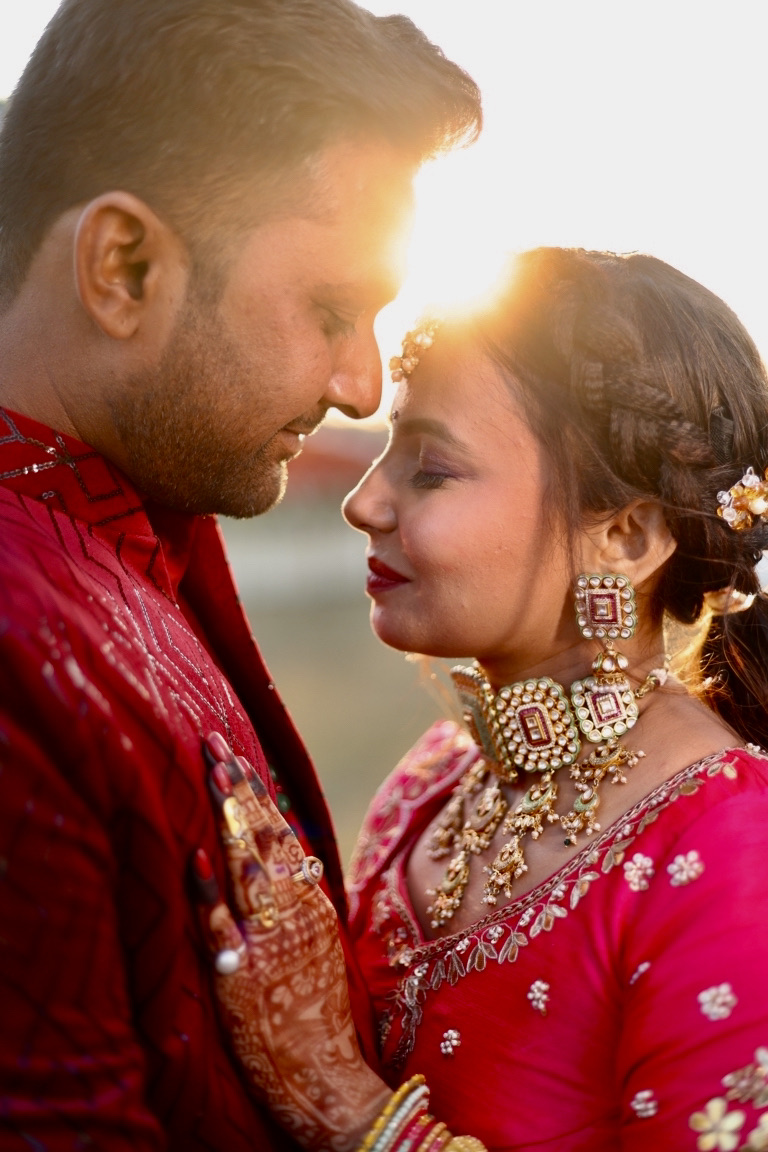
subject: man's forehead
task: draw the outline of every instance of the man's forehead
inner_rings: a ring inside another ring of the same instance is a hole
[[[330,223],[348,216],[351,208],[363,215],[367,208],[372,215],[384,213],[395,216],[410,208],[413,201],[413,179],[419,166],[413,157],[385,141],[342,140],[330,144],[308,160],[301,166],[309,195],[304,199],[304,211],[308,218]]]

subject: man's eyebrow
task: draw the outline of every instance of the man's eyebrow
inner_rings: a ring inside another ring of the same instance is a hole
[[[361,305],[365,306],[365,311],[374,306],[380,308],[394,299],[400,289],[400,282],[394,277],[383,276],[375,279],[357,282],[332,283],[326,282],[318,284],[315,290],[317,294],[330,297],[340,302],[347,302],[357,308]]]

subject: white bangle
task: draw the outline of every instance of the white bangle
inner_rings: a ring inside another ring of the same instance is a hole
[[[429,1097],[429,1089],[423,1084],[416,1087],[403,1099],[378,1136],[372,1147],[371,1152],[387,1152],[395,1146],[398,1138],[419,1112],[426,1110]]]

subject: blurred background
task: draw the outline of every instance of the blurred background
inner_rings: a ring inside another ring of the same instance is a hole
[[[339,512],[340,502],[387,440],[381,428],[358,428],[350,423],[348,427],[325,426],[306,441],[303,453],[290,464],[288,490],[279,508],[251,521],[221,520],[234,573],[256,637],[278,687],[316,763],[334,817],[344,860],[348,860],[366,807],[379,783],[429,723],[446,713],[438,695],[430,690],[422,665],[382,645],[371,633],[364,587],[367,570],[364,554],[365,538],[345,525]]]
[[[765,355],[768,348],[768,225],[765,208],[768,71],[765,66],[765,0],[472,0],[366,0],[376,15],[403,12],[474,76],[484,93],[486,124],[482,139],[468,151],[429,164],[418,180],[416,218],[406,283],[398,299],[381,314],[377,327],[384,363],[396,352],[404,329],[429,304],[460,306],[490,291],[507,254],[541,243],[651,253],[672,263],[719,294],[743,320]],[[386,386],[380,415],[359,427],[339,417],[307,441],[303,454],[292,465],[288,494],[279,508],[251,522],[223,522],[233,566],[256,635],[280,689],[316,761],[336,819],[343,856],[348,859],[364,808],[376,786],[411,742],[445,707],[424,685],[420,665],[378,644],[368,628],[363,537],[344,526],[338,511],[342,499],[386,441],[382,418],[393,395]],[[40,33],[57,6],[56,0],[1,1],[0,10],[0,100],[9,96]]]

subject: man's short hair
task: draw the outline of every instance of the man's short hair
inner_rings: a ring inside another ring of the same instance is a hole
[[[281,209],[274,190],[286,197],[286,178],[336,139],[374,139],[392,143],[417,162],[477,136],[481,119],[479,91],[473,81],[404,16],[377,17],[348,0],[64,0],[45,30],[11,98],[0,133],[0,301],[8,302],[19,290],[34,255],[50,226],[66,209],[117,188],[141,197],[191,243],[222,228],[243,226],[246,203],[255,221],[254,190],[272,212]]]

